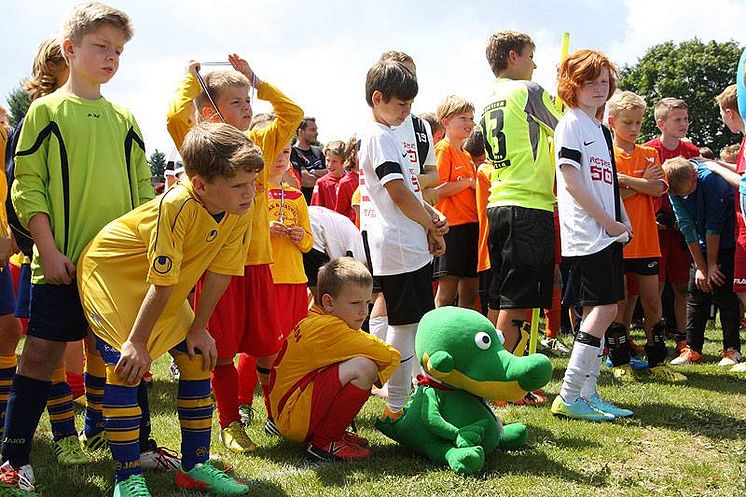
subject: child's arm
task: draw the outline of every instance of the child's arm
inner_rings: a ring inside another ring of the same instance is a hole
[[[708,266],[702,253],[697,234],[696,223],[694,217],[689,211],[680,196],[669,195],[673,210],[679,225],[679,229],[684,237],[692,257],[696,269],[695,274],[695,285],[702,291],[707,292],[711,291],[708,274]]]
[[[48,215],[42,211],[33,215],[28,224],[28,227],[38,251],[44,277],[47,283],[54,285],[67,285],[71,283],[75,277],[75,267],[67,256],[63,254],[58,250],[52,233]]]
[[[602,226],[607,233],[612,237],[616,237],[625,232],[631,233],[631,228],[623,223],[617,221],[608,213],[603,208],[592,194],[587,190],[583,184],[580,170],[571,165],[563,164],[559,167],[566,185],[566,190],[585,211]]]
[[[449,148],[436,148],[436,154],[438,181],[439,185],[436,189],[439,198],[449,197],[458,193],[468,188],[475,188],[476,184],[473,178],[463,178],[457,177],[455,181],[448,181],[452,178],[454,165],[453,158]]]
[[[212,314],[217,303],[230,284],[231,276],[217,273],[207,270],[203,280],[200,297],[195,312],[195,316],[186,338],[188,354],[191,358],[195,358],[195,348],[201,352],[203,360],[203,370],[214,369],[217,362],[217,352],[215,341],[206,328],[209,319]]]
[[[306,205],[304,197],[300,196],[297,203],[299,207],[298,212],[298,225],[291,228],[288,233],[289,238],[293,241],[301,252],[306,253],[310,251],[313,246],[313,239],[307,205]]]
[[[430,253],[435,256],[441,256],[445,251],[445,243],[434,222],[432,216],[426,208],[406,186],[402,179],[397,179],[386,182],[384,187],[394,203],[402,212],[406,216],[419,224],[425,228],[427,234]]]
[[[735,172],[735,170],[730,168],[726,163],[722,163],[714,161],[707,161],[703,164],[711,171],[717,174],[727,181],[731,186],[739,187],[741,179],[741,175]]]
[[[192,115],[194,104],[194,99],[199,95],[202,90],[196,77],[196,73],[200,70],[200,64],[192,59],[188,64],[187,69],[187,73],[169,106],[167,117],[167,129],[175,144],[178,150],[180,148],[188,132],[194,124],[192,120]]]

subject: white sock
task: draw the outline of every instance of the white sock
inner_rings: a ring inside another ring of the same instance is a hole
[[[589,400],[593,395],[597,394],[597,383],[600,373],[603,357],[603,353],[605,337],[601,339],[598,355],[598,360],[594,362],[584,383],[581,389],[581,396]]]
[[[371,334],[381,340],[385,341],[387,333],[388,325],[388,315],[373,317],[369,319],[369,329]]]
[[[411,391],[411,378],[413,365],[416,361],[414,343],[417,324],[410,324],[406,325],[389,325],[386,338],[386,342],[396,348],[401,353],[401,362],[387,383],[388,395],[387,403],[390,409],[394,411],[401,409],[405,405]]]
[[[601,350],[595,343],[600,343],[600,339],[591,336],[581,331],[575,341],[573,347],[560,392],[560,396],[568,403],[575,403],[580,396],[582,388],[587,378],[595,366]],[[584,343],[588,341],[592,343]]]

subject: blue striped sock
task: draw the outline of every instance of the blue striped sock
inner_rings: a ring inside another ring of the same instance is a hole
[[[0,355],[0,439],[1,441],[4,428],[6,407],[13,380],[17,366],[17,362],[15,354],[6,356]]]
[[[142,473],[140,461],[139,426],[140,428],[141,411],[137,401],[137,387],[107,384],[104,393],[103,411],[104,419],[104,426],[107,432],[107,437],[115,465],[115,478],[117,482],[123,481],[133,475]]]
[[[209,458],[209,452],[213,407],[211,396],[210,379],[206,379],[193,381],[180,379],[179,383],[177,404],[179,420],[181,428],[182,443],[181,447],[182,455],[182,466],[185,471],[189,471],[197,464],[206,462]]]
[[[74,421],[74,415],[71,390],[69,385],[66,381],[52,383],[47,406],[54,442],[70,436],[77,436]]]
[[[86,409],[84,430],[86,437],[90,438],[99,433],[104,429],[104,422],[102,408],[104,397],[105,377],[94,375],[86,371],[84,375],[86,402]]]

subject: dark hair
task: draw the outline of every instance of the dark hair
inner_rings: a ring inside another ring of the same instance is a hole
[[[315,123],[316,121],[315,117],[304,117],[297,127],[297,130],[305,130],[309,123],[310,122],[311,122]]]
[[[500,73],[508,68],[508,56],[511,49],[519,55],[523,55],[523,50],[527,47],[535,48],[533,41],[528,35],[512,31],[502,31],[492,35],[486,48],[486,57],[494,76],[499,77]]]
[[[372,107],[372,96],[375,91],[379,91],[382,93],[384,102],[389,102],[391,98],[395,98],[406,101],[414,100],[418,92],[418,85],[415,77],[401,62],[390,60],[376,62],[369,70],[366,79],[366,102]]]
[[[486,154],[484,138],[481,128],[475,127],[470,135],[464,143],[463,148],[470,154],[472,158],[478,158],[483,156]],[[479,164],[475,164],[477,167]]]
[[[262,170],[264,164],[261,150],[243,133],[234,127],[223,123],[202,122],[196,125],[187,135],[180,151],[186,173],[190,177],[198,175],[209,182],[218,177],[232,178],[240,170],[248,172],[258,172]]]

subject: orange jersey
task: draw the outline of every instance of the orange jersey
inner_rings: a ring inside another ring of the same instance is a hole
[[[489,202],[490,189],[492,181],[492,174],[496,168],[490,163],[484,163],[477,169],[476,182],[476,207],[479,225],[478,258],[477,273],[491,269],[491,263],[489,257],[488,241],[489,231],[489,224],[487,214],[487,205]]]
[[[439,184],[458,181],[460,179],[476,178],[476,171],[469,154],[465,151],[452,146],[446,138],[437,143],[435,147],[437,168],[439,177]],[[474,189],[469,187],[453,195],[439,199],[435,207],[443,213],[451,226],[473,223],[478,221],[475,193]]]
[[[269,221],[267,209],[267,179],[269,167],[288,144],[304,114],[302,109],[276,88],[264,80],[258,88],[257,98],[271,102],[276,118],[265,128],[247,131],[247,135],[262,151],[265,167],[257,176],[255,203],[253,209],[253,229],[249,247],[246,265],[272,264],[272,251],[269,233]],[[201,88],[195,76],[189,73],[184,80],[169,108],[167,119],[167,128],[177,148],[180,148],[188,132],[194,124],[190,116],[193,100],[201,93]]]
[[[268,209],[270,221],[279,221],[289,228],[298,226],[303,228],[304,236],[298,244],[286,237],[270,236],[274,263],[270,267],[274,284],[300,284],[308,282],[304,269],[302,253],[308,252],[313,246],[313,241],[307,204],[301,191],[285,183],[281,186],[269,182],[268,199]]]
[[[631,223],[634,237],[624,248],[624,259],[661,257],[653,201],[653,197],[641,193],[637,193],[623,200],[624,205]],[[658,154],[654,148],[636,145],[631,155],[615,146],[615,157],[618,173],[633,177],[641,177],[647,167],[660,165]]]

